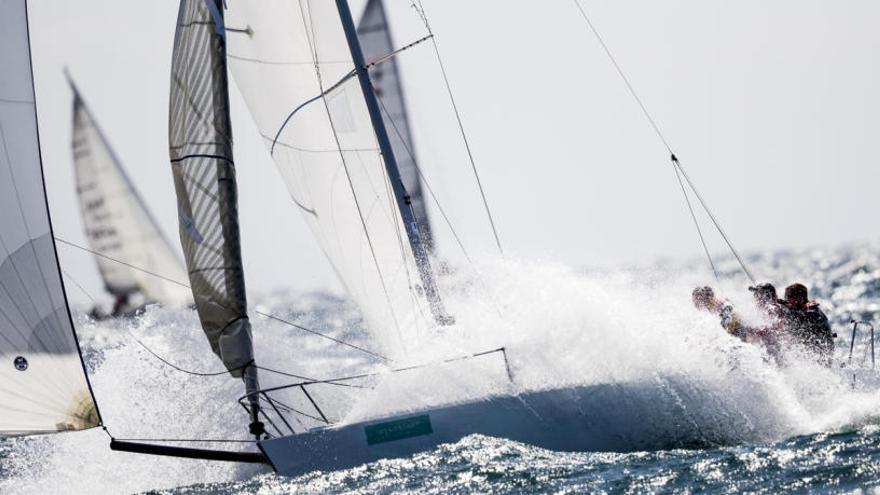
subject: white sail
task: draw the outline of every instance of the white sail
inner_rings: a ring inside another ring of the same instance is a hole
[[[392,57],[383,62],[372,66],[370,70],[370,77],[382,110],[382,114],[397,161],[402,180],[410,197],[413,213],[418,222],[422,236],[428,246],[434,246],[426,201],[422,191],[422,182],[418,168],[401,80],[396,58]],[[361,43],[365,59],[369,63],[379,60],[394,51],[394,47],[383,0],[368,0],[357,28],[357,33]]]
[[[100,421],[84,370],[68,309],[53,239],[42,174],[29,46],[26,5],[25,0],[0,0],[0,434],[36,433],[97,427]]]
[[[77,190],[86,236],[92,250],[98,253],[95,258],[107,291],[115,296],[141,292],[148,301],[171,305],[191,304],[192,298],[189,289],[170,280],[184,283],[188,280],[182,263],[148,211],[75,86],[71,83],[74,92],[73,133],[72,140]]]
[[[431,326],[431,309],[424,298],[414,254],[401,219],[361,86],[354,74],[354,65],[335,1],[319,0],[292,2],[277,0],[254,2],[240,0],[227,2],[228,65],[295,203],[300,210],[347,291],[364,313],[374,338],[388,355],[398,357]]]

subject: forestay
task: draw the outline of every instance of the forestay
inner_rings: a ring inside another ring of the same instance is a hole
[[[420,284],[418,267],[387,175],[361,87],[354,73],[354,64],[335,2],[322,0],[292,2],[277,0],[254,2],[240,0],[228,2],[227,25],[229,67],[296,206],[301,211],[341,282],[365,315],[374,338],[388,356],[399,357],[430,327],[431,314]]]
[[[233,376],[242,376],[244,368],[254,359],[250,322],[248,318],[244,277],[241,258],[237,203],[237,193],[228,100],[223,15],[219,0],[181,0],[174,43],[171,78],[169,140],[170,156],[178,202],[180,240],[183,247],[193,295],[202,326],[212,348]],[[249,366],[254,382],[249,387],[255,386],[256,369]]]
[[[186,272],[175,252],[164,236],[128,177],[78,91],[71,81],[74,97],[72,140],[77,190],[86,235],[91,249],[99,254],[95,257],[107,291],[115,296],[141,292],[148,302],[157,302],[168,305],[189,305],[192,300],[189,289],[168,280],[183,282],[187,281]]]
[[[418,222],[422,236],[427,246],[433,247],[433,241],[427,206],[422,190],[422,184],[415,154],[403,91],[396,57],[391,57],[370,67],[370,77],[382,111],[382,115],[397,162],[404,185],[410,197],[413,212]],[[357,32],[367,64],[376,62],[394,51],[393,41],[385,12],[383,0],[368,0],[357,28]]]
[[[42,175],[27,24],[26,4],[24,0],[0,0],[0,141],[0,434],[21,434],[83,429],[97,426],[101,421],[85,374],[68,309],[53,239]]]

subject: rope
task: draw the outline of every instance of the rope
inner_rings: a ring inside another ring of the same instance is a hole
[[[394,57],[400,53],[413,47],[429,39],[433,38],[433,34],[430,34],[419,39],[393,51],[373,61],[366,63],[364,68],[368,69],[378,64],[380,64]]]
[[[713,214],[697,189],[690,179],[686,172],[678,161],[674,154],[671,159],[690,188],[694,193],[704,210],[712,222],[716,229],[739,264],[741,268],[753,285],[756,283],[756,279],[747,267],[742,258],[729,239],[727,235]]]
[[[400,326],[385,280],[385,276],[380,267],[370,232],[367,226],[362,206],[357,195],[344,151],[332,117],[326,97],[321,97],[322,101],[335,143],[349,187],[363,231],[385,298],[391,318],[398,336],[402,335]],[[323,91],[324,85],[319,64],[319,58],[316,44],[312,38],[315,32],[312,18],[308,16],[308,25],[305,25],[307,17],[302,5],[300,4],[303,22],[307,32],[311,36],[306,36],[311,53],[315,72],[319,87]]]
[[[716,279],[719,279],[715,264],[710,254],[702,232],[691,205],[684,183],[693,191],[699,203],[710,219],[732,254],[751,283],[755,285],[755,279],[750,271],[717,220],[685,171],[658,125],[637,93],[604,40],[590,19],[579,0],[572,0],[582,17],[597,40],[643,114],[668,152],[688,208],[693,219],[703,248]]]
[[[469,264],[473,267],[474,264],[469,254],[441,204],[418,164],[412,150],[400,131],[395,121],[386,107],[383,98],[377,94],[377,99],[385,116],[388,120],[403,145],[404,149],[412,161],[415,169],[421,181],[425,186],[442,217],[446,225],[448,226],[453,237]]]
[[[684,183],[682,179],[678,166],[673,166],[674,171],[678,182],[681,188],[685,202],[695,226],[702,246],[716,280],[720,285],[720,279],[715,265],[710,253],[699,223],[691,203],[689,196],[686,191]]]
[[[412,161],[415,170],[419,178],[424,185],[441,215],[445,223],[448,227],[454,239],[461,250],[468,264],[472,269],[483,288],[488,291],[488,286],[476,266],[469,254],[446,212],[417,162],[415,155],[413,151],[399,129],[397,124],[392,116],[385,106],[383,98],[377,93],[377,100],[385,117],[390,122],[393,129],[403,145],[405,151]],[[492,300],[493,306],[500,316],[505,316],[493,298]],[[416,211],[412,209],[414,217]]]
[[[89,299],[90,299],[92,303],[96,305],[98,304],[95,298],[80,285],[66,270],[62,269],[62,274],[66,277]]]
[[[255,314],[280,322],[292,327],[354,349],[385,361],[392,361],[391,359],[362,347],[322,333],[271,314],[257,310],[253,310]],[[186,288],[191,289],[189,285],[159,274],[114,258],[55,236],[56,241],[114,262],[153,276],[166,281]],[[80,285],[74,282],[76,286],[85,293],[90,299],[94,300]],[[72,279],[68,274],[68,278]]]
[[[298,329],[315,335],[331,341],[357,350],[361,352],[385,361],[392,362],[392,359],[375,352],[359,346],[316,331],[276,316],[258,310],[254,310],[254,313],[285,324]]]
[[[176,370],[190,375],[199,376],[216,376],[223,375],[229,372],[241,370],[249,366],[268,372],[284,376],[305,380],[314,380],[316,379],[301,375],[277,370],[257,365],[252,362],[240,367],[228,370],[213,372],[199,372],[183,368],[169,361],[158,354],[135,336],[130,330],[125,329],[129,336],[145,350],[166,365]],[[73,277],[66,272],[62,273],[85,295],[94,302],[96,301]]]
[[[499,253],[503,254],[503,250],[498,233],[474,159],[470,145],[463,124],[459,110],[456,103],[443,61],[442,60],[437,42],[429,23],[423,6],[421,0],[411,0],[412,7],[416,10],[422,21],[431,39],[432,44],[445,85],[457,122],[460,132],[469,160],[482,200],[483,204]]]

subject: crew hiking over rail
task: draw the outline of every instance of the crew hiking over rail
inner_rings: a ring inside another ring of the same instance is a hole
[[[694,288],[692,298],[695,307],[719,316],[722,328],[729,334],[745,342],[763,347],[768,354],[779,365],[784,364],[786,356],[798,352],[812,356],[826,366],[830,365],[834,347],[834,336],[828,318],[820,308],[818,302],[810,301],[807,287],[799,282],[786,287],[784,299],[778,299],[776,287],[769,283],[762,283],[748,288],[752,293],[761,318],[757,324],[747,324],[729,301],[719,299],[712,288],[707,286]]]

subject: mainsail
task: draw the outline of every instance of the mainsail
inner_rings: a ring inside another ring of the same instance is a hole
[[[410,198],[412,210],[419,225],[422,237],[429,248],[434,246],[426,202],[422,192],[422,184],[414,149],[406,106],[396,58],[392,57],[370,68],[370,77],[382,111],[382,115],[397,162],[402,180]],[[370,64],[393,52],[394,47],[389,26],[385,12],[383,0],[368,0],[357,29],[365,60]]]
[[[404,355],[408,347],[445,316],[419,235],[410,212],[399,209],[406,194],[398,176],[393,178],[393,151],[381,145],[380,132],[388,142],[381,119],[377,123],[375,108],[371,111],[364,64],[354,62],[363,55],[349,46],[357,41],[346,3],[321,0],[247,2],[239,0],[227,2],[228,63],[238,86],[297,207],[301,211],[346,290],[363,311],[374,339],[392,358]],[[344,30],[340,12],[346,11],[349,22]]]
[[[186,270],[146,207],[97,124],[74,84],[70,81],[74,95],[72,140],[78,197],[86,234],[90,248],[98,254],[95,258],[107,291],[116,297],[141,292],[148,302],[157,302],[168,305],[184,305],[192,302],[190,291],[185,287],[170,281],[186,281]]]
[[[244,378],[248,392],[258,389],[250,322],[248,318],[243,268],[241,259],[237,204],[237,190],[233,156],[226,70],[225,35],[221,0],[181,0],[174,43],[171,77],[169,137],[170,156],[178,202],[180,234],[196,308],[210,345],[232,375]]]
[[[100,425],[100,418],[85,373],[67,304],[52,233],[42,173],[28,35],[26,4],[25,0],[0,0],[0,144],[0,434],[34,433],[83,429]]]

